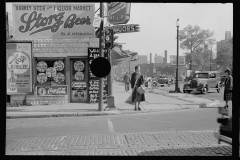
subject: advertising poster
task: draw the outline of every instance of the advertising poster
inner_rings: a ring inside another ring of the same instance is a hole
[[[36,38],[61,38],[82,37],[80,38],[94,37],[94,30],[93,23],[95,11],[95,7],[94,3],[85,4],[81,3],[13,3],[13,24],[14,28],[15,38],[29,38],[27,39]]]
[[[10,42],[12,43],[6,43],[6,53],[7,83],[7,94],[27,93],[32,92],[32,43],[30,42],[19,43],[19,42],[14,43]]]
[[[89,89],[90,103],[94,103],[99,101],[99,78],[98,78],[91,72],[91,68],[90,67],[91,63],[95,58],[99,57],[99,48],[88,48],[88,60],[90,65],[89,66],[89,75],[88,73],[89,79]],[[104,77],[106,78],[103,78],[103,102],[106,103],[107,103],[108,89],[108,77]],[[104,57],[107,58],[108,58],[108,50],[106,49],[104,49]]]
[[[82,101],[87,101],[87,87],[85,74],[86,72],[86,66],[85,61],[78,60],[74,59],[76,60],[72,60],[72,91],[71,100],[75,102]]]
[[[42,87],[37,86],[37,96],[63,96],[67,95],[67,86],[65,85],[61,86],[56,86],[44,87],[40,86]]]
[[[86,82],[72,82],[72,101],[86,101],[87,99],[87,91]]]

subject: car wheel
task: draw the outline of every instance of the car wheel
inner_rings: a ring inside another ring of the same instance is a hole
[[[205,87],[203,88],[202,88],[201,92],[203,93],[201,94],[205,94],[208,93],[208,89],[209,88]]]
[[[184,93],[186,93],[186,90],[183,90]]]

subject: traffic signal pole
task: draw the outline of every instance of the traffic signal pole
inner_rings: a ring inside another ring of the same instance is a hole
[[[103,110],[103,78],[99,78],[99,99],[98,110],[101,111]],[[103,32],[102,34],[103,29],[103,25],[104,21],[103,19],[102,20],[100,24],[100,31],[99,46],[99,51],[100,57],[104,57],[103,54],[102,40],[103,36],[102,38]],[[101,1],[100,6],[100,17],[103,18],[105,18],[104,17],[103,13],[103,4]]]
[[[112,81],[113,83],[112,78],[112,67],[111,65],[111,69],[109,74],[108,77],[109,93],[107,98],[107,102],[108,104],[106,108],[105,107],[105,111],[108,107],[108,109],[112,109],[116,110],[117,108],[115,107],[114,100],[114,96],[112,94]],[[110,34],[111,40],[110,39],[111,43],[111,47],[108,49],[110,50],[113,49],[114,43],[114,39],[113,41],[114,37],[114,32],[112,28],[111,30],[111,34],[110,32],[111,36]],[[111,53],[109,50],[109,55],[108,57],[110,64],[111,62]]]
[[[112,81],[113,83],[112,78],[112,65],[111,68],[110,72],[108,76],[109,84],[109,97],[111,95],[112,97]],[[111,36],[111,43],[112,45],[110,49],[114,48],[113,47],[113,34],[114,36],[113,31],[112,29]],[[110,63],[111,63],[111,54],[109,50],[109,54],[108,58]]]

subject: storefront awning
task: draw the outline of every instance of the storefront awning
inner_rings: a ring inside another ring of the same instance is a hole
[[[136,52],[132,52],[128,51],[126,52],[117,47],[115,47],[110,51],[111,57],[111,66],[113,66],[123,63],[127,61],[134,61],[140,58],[138,58],[138,53]]]

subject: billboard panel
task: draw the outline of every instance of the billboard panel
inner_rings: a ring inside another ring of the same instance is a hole
[[[13,3],[13,24],[14,28],[15,38],[23,38],[27,39],[36,38],[66,38],[79,37],[83,38],[90,37],[94,37],[94,29],[93,24],[95,8],[95,4],[71,3]]]

